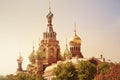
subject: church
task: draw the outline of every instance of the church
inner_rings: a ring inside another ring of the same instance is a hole
[[[44,76],[47,80],[51,80],[51,79],[56,76],[52,75],[52,72],[55,67],[57,67],[57,64],[59,64],[59,62],[63,62],[64,63],[68,61],[73,62],[71,63],[77,64],[78,61],[83,60],[89,60],[85,58],[84,57],[81,51],[81,39],[77,34],[76,29],[76,25],[74,25],[75,29],[74,30],[74,34],[69,42],[69,44],[66,43],[66,48],[63,53],[61,53],[61,49],[59,44],[59,40],[57,40],[56,35],[57,37],[57,33],[54,30],[54,28],[52,24],[52,20],[54,15],[53,14],[51,11],[50,7],[49,10],[49,11],[47,15],[46,16],[47,20],[47,24],[46,31],[43,32],[43,38],[39,44],[39,48],[36,50],[34,50],[34,46],[33,45],[33,49],[29,56],[29,60],[30,62],[27,66],[26,70],[24,70],[22,69],[22,65],[23,59],[21,55],[19,57],[17,60],[18,64],[17,73],[24,72],[29,73],[27,74],[32,74],[33,76],[36,75],[43,75],[43,78]],[[95,60],[97,62],[101,61],[102,57],[102,56],[101,54],[101,58],[95,59],[97,58],[93,58],[90,60]]]

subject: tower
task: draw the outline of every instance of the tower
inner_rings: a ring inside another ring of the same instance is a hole
[[[18,65],[17,72],[18,73],[22,71],[23,71],[22,66],[23,58],[19,52],[19,58],[17,60]]]
[[[79,58],[83,58],[83,56],[81,52],[81,41],[80,37],[76,34],[76,24],[73,26],[75,27],[74,32],[74,34],[69,43],[70,49],[71,52],[73,57],[77,57],[76,56]]]
[[[44,65],[49,65],[53,63],[56,63],[59,59],[60,61],[60,49],[59,42],[56,38],[56,34],[57,35],[55,31],[53,29],[52,21],[53,17],[53,13],[52,13],[50,8],[49,7],[49,12],[46,17],[48,22],[46,31],[43,33],[43,38],[40,43],[39,46],[39,47],[36,53],[41,55],[42,57],[43,66]]]

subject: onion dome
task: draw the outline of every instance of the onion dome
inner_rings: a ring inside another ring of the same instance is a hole
[[[35,59],[40,59],[40,50],[36,50],[38,51],[35,53]]]
[[[46,17],[48,20],[48,24],[52,24],[53,13],[51,12],[50,1],[49,4],[49,12]]]
[[[50,10],[46,17],[49,19],[52,19],[53,15],[53,12],[52,14]]]
[[[41,51],[40,52],[39,48],[35,54],[35,59],[44,59],[45,57],[45,52]]]
[[[53,12],[52,14],[51,11],[50,0],[49,3],[49,12],[46,17],[51,20],[53,16]]]
[[[29,58],[30,62],[35,62],[35,52],[34,47],[33,45],[33,50],[31,54],[30,53]]]
[[[80,45],[81,41],[81,40],[79,36],[75,33],[73,37],[71,38],[70,43],[79,43]]]
[[[64,59],[68,58],[66,59],[71,59],[72,58],[72,54],[69,50],[67,46],[67,43],[66,45],[66,49],[64,50],[63,57]]]
[[[49,12],[47,16],[46,17],[51,20],[53,16],[53,13],[51,13],[51,4],[50,0],[49,1]]]
[[[70,41],[70,43],[76,43],[81,44],[81,39],[80,38],[76,33],[76,23],[75,25],[74,34]]]
[[[50,10],[49,12],[46,17],[47,17],[48,21],[48,24],[52,24],[53,12],[52,14]]]

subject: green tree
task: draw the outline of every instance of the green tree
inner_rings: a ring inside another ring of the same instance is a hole
[[[54,73],[56,76],[57,77],[52,79],[55,80],[77,80],[77,74],[76,70],[74,66],[71,62],[68,62],[64,64],[62,63],[61,63],[57,66],[58,67],[54,69]]]
[[[3,78],[2,76],[2,79],[0,77],[0,80],[42,80],[46,80],[41,76],[43,75],[32,76],[31,74],[27,74],[27,73],[22,72],[16,75],[11,74],[6,76],[6,77]]]
[[[98,64],[98,72],[102,74],[104,74],[108,73],[109,69],[112,65],[112,64],[106,62],[102,62]]]
[[[17,76],[12,74],[10,74],[6,76],[6,80],[17,80]]]
[[[18,80],[25,80],[29,79],[29,75],[28,75],[25,73],[20,73],[16,75],[17,79]]]
[[[79,61],[76,67],[77,69],[78,76],[79,80],[93,80],[96,72],[96,66],[90,62],[88,61]]]
[[[44,78],[42,75],[37,75],[35,78],[35,80],[47,80],[45,79]]]

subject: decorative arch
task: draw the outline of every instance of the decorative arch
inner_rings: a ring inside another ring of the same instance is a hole
[[[53,57],[55,53],[55,49],[52,47],[50,48],[49,49],[49,56],[52,57]]]

